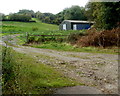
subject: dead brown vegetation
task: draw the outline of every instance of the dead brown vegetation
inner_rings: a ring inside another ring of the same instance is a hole
[[[77,41],[77,45],[84,47],[83,46],[85,47],[90,46],[94,46],[98,47],[96,46],[104,47],[115,46],[119,46],[120,36],[120,27],[110,30],[97,31],[96,29],[91,29],[87,31],[88,35],[84,36],[83,36]]]

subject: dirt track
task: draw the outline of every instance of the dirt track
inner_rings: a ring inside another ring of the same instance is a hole
[[[63,73],[64,75],[70,77],[68,78],[74,79],[79,82],[83,84],[86,86],[93,87],[103,92],[104,93],[117,94],[118,92],[118,55],[106,54],[89,53],[77,52],[68,52],[58,51],[47,49],[43,49],[35,48],[24,46],[21,46],[17,47],[13,47],[13,49],[19,52],[27,54],[37,60],[35,61],[38,62],[43,62],[43,63],[51,66]],[[16,39],[14,39],[9,42],[11,43],[15,45],[16,45]],[[4,37],[3,40],[8,40],[8,37]],[[11,37],[14,38],[14,36]]]

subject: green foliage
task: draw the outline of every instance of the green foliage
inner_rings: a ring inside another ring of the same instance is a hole
[[[38,11],[35,13],[35,17],[39,19],[43,17],[43,13],[42,13]]]
[[[73,51],[74,47],[71,45],[66,43],[62,43],[53,41],[54,42],[46,42],[42,44],[38,45],[30,45],[33,47],[39,48],[52,49],[59,50],[70,51],[72,49]]]
[[[72,7],[64,9],[64,10],[55,15],[51,13],[42,13],[38,11],[37,13],[36,11],[36,18],[40,19],[42,22],[53,24],[60,24],[63,20],[67,19],[71,20],[69,19],[74,20],[86,20],[87,19],[85,15],[84,16],[85,10],[83,7],[76,6],[72,6]]]
[[[98,28],[105,29],[111,29],[116,27],[120,25],[117,24],[120,22],[119,16],[120,18],[119,12],[120,14],[120,7],[119,9],[120,3],[120,2],[92,2],[88,4],[87,9],[87,13],[86,13],[88,17],[89,18],[93,20],[93,18],[96,23],[96,27]]]
[[[120,2],[115,2],[117,3],[113,2],[115,3],[102,3],[103,7],[102,11],[103,13],[101,17],[102,22],[101,25],[103,28],[104,29],[111,29],[117,27],[117,23],[120,22],[120,17],[119,19],[120,15],[119,12],[120,14],[120,7],[119,9],[120,3]]]
[[[37,18],[43,22],[45,23],[54,24],[55,22],[55,15],[51,13],[42,13],[38,11],[37,13],[36,11],[36,18]]]
[[[54,42],[47,42],[40,44],[34,44],[30,46],[38,48],[50,49],[62,51],[68,51],[77,52],[81,52],[96,53],[101,53],[114,54],[118,54],[118,48],[109,48],[111,49],[107,48],[105,49],[98,47],[99,48],[95,47],[80,47],[76,45],[74,46],[68,43],[62,42],[63,43],[59,42],[58,42],[52,41]]]
[[[73,6],[69,8],[66,8],[62,11],[57,14],[56,15],[55,23],[58,24],[59,24],[64,20],[87,20],[87,19],[85,15],[85,9],[82,7],[77,6]]]
[[[6,17],[10,17],[7,19],[5,20],[19,21],[26,22],[30,21],[31,18],[36,18],[40,20],[45,23],[51,24],[55,24],[59,25],[62,21],[66,19],[79,20],[85,20],[87,19],[85,15],[85,9],[82,7],[77,6],[73,6],[69,8],[67,8],[57,14],[47,13],[43,13],[39,12],[39,11],[35,13],[33,10],[29,10],[25,9],[19,10],[19,12],[12,14],[10,14]]]
[[[61,36],[29,36],[27,44],[28,43],[40,43],[53,41],[60,42],[66,41],[66,38]]]
[[[13,86],[16,86],[15,77],[16,74],[15,73],[14,67],[13,60],[14,59],[12,55],[13,55],[10,48],[4,47],[2,49],[2,75],[3,73],[2,78],[2,85],[3,89],[2,87],[3,91],[2,89],[3,95],[4,93],[8,94],[7,90],[9,90],[11,94],[12,92],[12,94],[15,93],[11,91],[14,90],[15,90],[15,87]]]
[[[7,35],[8,34],[12,34],[21,33],[22,31],[23,30],[19,28],[19,27],[11,25],[3,25],[2,28],[2,32],[5,36],[5,33]]]
[[[81,30],[80,32],[76,32],[72,33],[68,36],[67,41],[73,44],[75,44],[77,40],[78,41],[81,37],[82,36],[83,36],[87,35],[85,30]]]
[[[69,8],[67,8],[65,9],[63,15],[64,15],[64,19],[67,20],[86,20],[86,18],[84,14],[84,8],[77,6],[73,6]]]
[[[85,16],[86,16],[88,20],[93,21],[94,21],[94,20],[93,12],[96,10],[94,6],[94,5],[95,4],[90,2],[86,4],[85,9]]]
[[[13,21],[17,21],[28,22],[31,20],[31,16],[30,15],[20,14],[13,14],[9,15],[9,20]]]
[[[5,14],[1,13],[0,14],[0,21],[7,19],[6,18]]]
[[[39,43],[52,41],[61,42],[67,42],[65,41],[69,42],[73,43],[71,42],[76,43],[74,42],[78,40],[77,39],[81,36],[85,35],[86,34],[86,30],[70,30],[68,31],[48,31],[50,32],[46,31],[41,33],[40,32],[38,33],[34,32],[36,33],[29,33],[28,42],[26,43]],[[23,37],[20,39],[24,40],[25,37],[26,39],[26,35],[25,34],[21,36]],[[42,36],[36,36],[38,35],[44,35]],[[54,35],[58,35],[59,36],[54,36]],[[43,36],[46,35],[48,36]],[[50,35],[52,36],[49,36]]]
[[[36,27],[32,27],[32,31],[37,31],[39,29]]]
[[[16,14],[21,14],[28,15],[32,17],[35,17],[35,14],[33,10],[21,9],[23,10],[18,10],[20,11]]]

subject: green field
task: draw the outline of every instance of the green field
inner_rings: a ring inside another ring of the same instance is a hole
[[[40,33],[47,32],[51,31],[58,30],[58,26],[56,25],[48,24],[40,22],[35,22],[37,23],[33,22],[30,23],[26,22],[17,22],[9,21],[5,21],[3,22],[2,23],[2,32],[5,33],[12,33],[12,32],[16,33],[14,32],[18,33],[22,33],[26,32],[33,33]]]
[[[5,34],[19,33],[23,33],[27,32],[31,34],[47,35],[67,35],[73,32],[79,32],[77,31],[71,31],[73,30],[67,31],[61,31],[59,30],[59,26],[58,25],[50,24],[42,23],[41,21],[33,22],[21,22],[7,21],[3,21],[2,24],[2,33]]]

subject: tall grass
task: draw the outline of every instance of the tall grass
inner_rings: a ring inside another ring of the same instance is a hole
[[[91,47],[93,46],[87,47],[77,47],[77,45],[72,45],[68,43],[62,42],[46,42],[42,44],[33,44],[29,46],[37,48],[51,49],[61,51],[67,51],[78,52],[82,52],[95,53],[99,53],[114,54],[118,54],[119,52],[118,48],[117,47],[111,48],[106,48],[106,49],[99,47]]]
[[[14,67],[13,62],[13,58],[11,57],[13,57],[10,50],[12,49],[4,47],[2,49],[2,75],[3,73],[2,80],[2,84],[3,88],[2,92],[7,94],[9,89],[9,93],[14,93],[15,90],[15,86],[16,84],[15,79],[15,75],[16,75],[13,69]],[[14,90],[13,92],[10,91]]]

